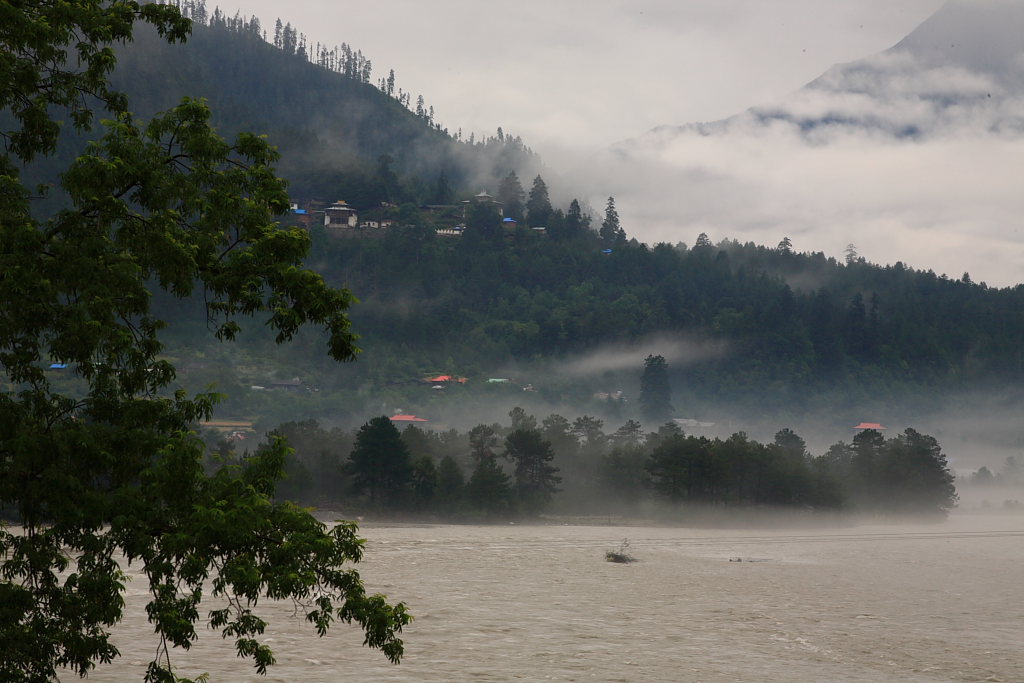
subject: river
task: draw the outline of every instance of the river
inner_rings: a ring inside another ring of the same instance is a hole
[[[213,681],[404,681],[1024,681],[1024,517],[959,514],[940,524],[865,524],[833,527],[719,529],[546,525],[365,525],[360,532],[369,539],[361,572],[369,588],[407,603],[416,620],[405,630],[406,654],[401,666],[391,666],[380,653],[361,647],[361,633],[353,627],[337,626],[322,640],[285,604],[263,605],[272,626],[267,637],[279,661],[264,678],[234,656],[232,644],[205,630],[191,652],[174,654],[181,676],[210,672]],[[139,681],[157,643],[143,611],[145,588],[139,579],[128,586],[128,617],[116,630],[122,659],[91,674],[91,681]],[[616,565],[604,559],[626,537],[637,563]]]

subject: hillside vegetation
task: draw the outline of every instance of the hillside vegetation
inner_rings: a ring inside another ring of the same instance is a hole
[[[347,201],[367,217],[395,222],[369,237],[340,237],[311,222],[313,249],[308,261],[333,284],[349,287],[361,301],[351,315],[365,351],[356,364],[338,367],[317,359],[320,340],[308,335],[283,355],[255,330],[248,330],[239,348],[194,345],[197,303],[160,301],[171,322],[166,353],[179,361],[179,380],[190,389],[214,384],[230,395],[226,411],[261,424],[316,416],[352,426],[379,411],[420,410],[441,421],[457,421],[465,400],[498,416],[523,400],[539,409],[568,405],[610,417],[638,417],[639,366],[650,352],[668,357],[677,416],[698,417],[725,413],[769,418],[824,410],[845,415],[860,405],[884,415],[907,414],[909,406],[939,402],[947,393],[1018,385],[1024,370],[1024,292],[1021,287],[996,289],[958,277],[867,263],[851,249],[844,261],[798,250],[786,239],[776,247],[731,242],[645,245],[627,237],[611,200],[604,216],[590,217],[577,201],[568,207],[551,207],[536,157],[518,138],[501,133],[482,141],[447,132],[426,105],[395,86],[394,72],[377,78],[368,57],[352,47],[311,46],[289,25],[270,27],[188,1],[184,9],[194,20],[193,34],[184,46],[168,46],[153,33],[138,32],[135,42],[121,49],[114,83],[129,93],[134,110],[145,115],[170,107],[184,94],[208,98],[222,134],[248,130],[266,133],[282,154],[277,171],[289,181],[293,200]],[[494,192],[518,227],[507,229],[493,208],[462,204],[483,187]],[[432,389],[423,380],[440,373],[469,378],[465,384]],[[298,381],[299,392],[260,392],[278,380]],[[435,230],[468,225],[461,237],[441,237]],[[518,177],[534,182],[527,199]],[[493,377],[512,381],[486,386]]]

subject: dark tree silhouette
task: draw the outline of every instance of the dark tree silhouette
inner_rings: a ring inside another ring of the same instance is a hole
[[[668,365],[664,357],[660,355],[649,355],[645,360],[643,372],[641,379],[641,388],[639,400],[643,417],[649,424],[656,424],[665,422],[671,419],[674,412],[671,402],[671,389],[668,374]]]
[[[557,476],[558,468],[550,464],[554,457],[554,452],[550,443],[544,440],[538,430],[522,428],[515,430],[505,438],[505,456],[515,464],[515,489],[519,503],[525,512],[539,512],[550,500],[552,495],[557,492],[561,477]]]
[[[372,505],[378,502],[393,505],[401,502],[407,490],[413,474],[409,452],[398,430],[387,416],[380,416],[372,419],[361,427],[357,433],[355,446],[349,457],[349,470],[353,478],[353,485],[357,492],[368,493]]]

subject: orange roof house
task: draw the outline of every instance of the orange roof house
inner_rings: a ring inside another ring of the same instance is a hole
[[[855,429],[866,430],[876,430],[881,431],[887,428],[878,423],[861,422],[860,424],[854,427]]]
[[[467,383],[467,378],[463,377],[458,377],[450,375],[441,375],[428,378],[425,381],[433,383],[456,382],[463,384]]]

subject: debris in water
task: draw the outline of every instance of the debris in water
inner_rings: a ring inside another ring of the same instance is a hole
[[[627,551],[630,545],[629,539],[624,539],[616,550],[610,550],[606,552],[606,559],[608,562],[621,563],[628,563],[637,562],[636,558],[629,554]]]

